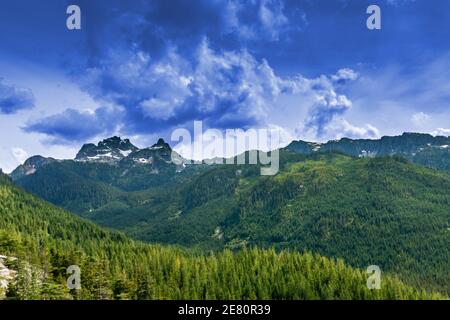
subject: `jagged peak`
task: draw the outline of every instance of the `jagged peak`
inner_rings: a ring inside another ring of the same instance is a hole
[[[132,149],[136,150],[137,148],[131,143],[129,139],[123,139],[123,140],[118,136],[115,136],[108,138],[98,143],[98,147],[106,146],[116,148],[123,150],[125,149],[128,150],[132,150]]]
[[[92,143],[84,144],[76,156],[75,160],[82,161],[107,162],[116,162],[126,157],[131,153],[140,150],[131,143],[129,139],[122,139],[117,136],[112,136],[114,137],[107,138],[101,141],[96,145]]]
[[[169,144],[165,142],[163,138],[159,138],[156,144],[152,145],[151,149],[163,148],[167,149],[171,149],[170,145]]]

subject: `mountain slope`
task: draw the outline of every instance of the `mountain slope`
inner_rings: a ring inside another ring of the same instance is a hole
[[[406,286],[394,278],[387,276],[383,277],[381,290],[368,290],[366,286],[366,275],[362,272],[345,266],[342,261],[335,261],[316,255],[254,249],[242,251],[236,254],[226,251],[217,255],[203,256],[192,255],[173,248],[147,245],[135,242],[122,235],[103,230],[88,222],[76,217],[25,193],[16,187],[0,173],[0,252],[19,258],[9,263],[8,267],[17,270],[17,276],[8,289],[7,297],[19,299],[238,299],[398,299],[439,298],[438,294],[430,295]],[[69,291],[64,286],[67,266],[75,264],[80,267],[82,289]]]
[[[123,140],[118,137],[112,137],[99,142],[97,146],[93,144],[87,144],[82,147],[74,160],[58,160],[36,156],[32,157],[10,174],[11,178],[18,184],[30,192],[52,203],[78,214],[86,214],[107,205],[119,205],[123,207],[133,206],[140,198],[139,194],[133,194],[134,191],[140,191],[172,184],[196,172],[202,168],[176,164],[172,160],[172,155],[178,156],[172,150],[168,144],[161,139],[150,148],[138,149],[127,139]]]
[[[428,134],[412,133],[404,133],[403,135],[390,137],[386,136],[378,140],[360,139],[355,140],[346,138],[338,140],[333,140],[323,144],[314,143],[302,141],[293,141],[286,149],[302,154],[334,152],[338,152],[357,157],[378,157],[399,155],[406,158],[417,164],[437,169],[450,171],[450,137],[439,136],[435,137]]]
[[[336,154],[302,156],[282,151],[282,171],[275,177],[259,177],[257,166],[214,166],[208,171],[191,177],[191,181],[179,184],[168,190],[161,188],[145,194],[146,200],[135,206],[125,208],[117,207],[106,207],[93,211],[88,217],[99,224],[121,230],[137,239],[152,242],[178,244],[203,250],[227,248],[235,249],[254,245],[284,249],[311,250],[327,256],[340,257],[357,267],[364,267],[374,263],[381,266],[383,270],[394,271],[413,284],[449,292],[449,272],[448,268],[450,235],[450,174],[413,165],[400,158],[378,158],[358,159]]]
[[[447,138],[413,134],[406,134],[402,136],[368,141],[341,139],[350,146],[362,144],[353,150],[355,157],[334,153],[323,145],[299,142],[300,150],[311,150],[308,155],[281,149],[280,173],[273,177],[260,177],[258,165],[200,165],[186,166],[180,173],[168,160],[170,147],[161,141],[152,147],[133,152],[116,164],[94,163],[67,161],[68,171],[88,180],[79,185],[86,186],[87,193],[71,186],[65,193],[59,185],[52,182],[46,185],[48,173],[39,175],[40,170],[18,181],[24,187],[101,225],[122,231],[136,239],[151,242],[180,245],[202,251],[241,248],[250,245],[315,251],[327,256],[343,258],[353,266],[363,268],[370,264],[379,264],[383,270],[396,272],[407,282],[419,286],[449,292],[449,262],[450,174],[413,165],[403,158],[372,157],[374,150],[379,154],[391,154],[394,147],[406,157],[411,152],[429,144],[432,151],[442,152]],[[75,212],[67,203],[47,198],[48,194],[73,194],[80,210]],[[141,166],[136,159],[151,159],[152,164]],[[130,173],[123,178],[121,163],[125,163]],[[52,163],[44,168],[51,168],[61,164]],[[355,154],[365,147],[366,154]],[[375,145],[370,150],[364,143]],[[89,197],[90,189],[95,196]],[[350,149],[339,150],[348,153]],[[101,189],[94,183],[101,183]],[[159,164],[155,168],[155,158]]]
[[[101,207],[109,202],[120,198],[122,194],[121,190],[108,184],[100,180],[90,178],[77,173],[74,167],[80,165],[72,162],[63,161],[65,162],[56,162],[45,166],[36,171],[33,175],[27,175],[20,179],[21,186],[31,193],[39,195],[42,198],[54,204],[76,213],[88,212],[93,209]],[[106,164],[97,164],[98,172],[102,170],[107,171]]]
[[[450,240],[450,175],[409,164],[400,159],[384,158],[354,160],[343,156],[322,156],[319,160],[296,163],[285,172],[272,179],[263,179],[250,189],[241,194],[233,215],[223,226],[225,241],[229,243],[245,243],[284,248],[308,249],[329,256],[343,258],[355,266],[361,267],[371,264],[379,265],[382,269],[397,272],[405,281],[450,292],[448,263],[450,259],[448,247]]]

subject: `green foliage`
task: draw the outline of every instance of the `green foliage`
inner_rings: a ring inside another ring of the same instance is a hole
[[[172,247],[145,244],[131,240],[121,234],[103,230],[91,223],[44,202],[7,183],[0,183],[0,247],[16,258],[10,267],[17,271],[16,279],[10,284],[7,294],[8,299],[416,299],[443,298],[437,294],[431,294],[406,286],[392,276],[382,276],[382,290],[368,290],[366,286],[367,274],[347,266],[340,260],[329,259],[313,254],[252,248],[233,253],[227,250],[220,253],[200,255]],[[68,290],[66,286],[66,267],[77,264],[81,270],[81,290]]]
[[[45,166],[36,171],[33,175],[23,177],[20,181],[21,186],[31,193],[38,195],[44,199],[73,212],[78,213],[88,212],[104,205],[113,200],[121,197],[121,191],[107,184],[106,182],[89,178],[89,176],[98,177],[87,170],[83,173],[87,176],[79,175],[78,171],[73,169],[79,167],[88,168],[82,163],[63,162],[61,163],[54,163]],[[94,168],[90,168],[97,174],[109,171],[105,170],[109,166],[104,164],[100,165],[96,164]]]
[[[450,292],[448,263],[450,258],[448,248],[450,241],[449,223],[450,215],[450,176],[445,173],[410,165],[403,159],[384,158],[366,159],[353,159],[343,156],[322,155],[320,160],[301,162],[295,164],[275,178],[263,179],[250,190],[241,195],[234,218],[224,224],[225,241],[244,239],[251,245],[313,251],[326,256],[342,258],[351,265],[362,268],[372,264],[378,265],[384,270],[397,273],[405,282],[426,288]]]
[[[140,191],[126,191],[116,180],[118,169],[107,165],[82,163],[72,164],[70,170],[96,184],[92,193],[85,180],[76,187],[65,189],[46,180],[47,173],[39,177],[38,172],[26,178],[33,182],[31,187],[21,182],[23,186],[41,196],[49,189],[58,197],[66,195],[75,199],[71,205],[48,199],[54,203],[76,212],[73,207],[81,208],[89,203],[89,211],[81,210],[81,215],[103,226],[119,230],[137,240],[183,246],[199,252],[219,251],[225,248],[235,250],[248,246],[274,247],[278,250],[289,249],[313,251],[328,257],[342,258],[353,267],[363,268],[375,263],[385,271],[395,273],[406,283],[430,290],[438,290],[446,294],[450,292],[448,263],[450,259],[448,247],[450,240],[450,174],[417,166],[400,157],[388,158],[360,159],[334,153],[303,155],[281,149],[280,173],[272,178],[259,176],[259,165],[194,166],[174,175],[162,171],[157,176],[165,182]],[[361,146],[344,139],[339,145],[359,152],[362,147],[371,147],[375,142],[367,141]],[[379,150],[386,153],[401,142],[384,139]],[[413,150],[417,145],[408,141],[400,145],[404,152]],[[106,165],[115,174],[103,174]],[[434,148],[437,160],[443,149]],[[151,181],[156,176],[147,174]],[[426,145],[428,137],[420,142]]]
[[[449,230],[450,208],[450,176],[446,173],[415,166],[400,157],[390,158],[358,159],[336,154],[316,154],[304,156],[288,152],[281,152],[281,173],[274,177],[261,177],[257,166],[212,166],[210,170],[190,177],[169,188],[163,187],[146,191],[134,196],[142,199],[137,203],[123,207],[119,205],[104,207],[85,216],[99,224],[121,230],[135,238],[146,241],[180,245],[205,251],[227,248],[236,249],[249,245],[286,249],[309,250],[329,257],[342,258],[353,266],[363,268],[371,264],[380,265],[383,270],[396,273],[407,283],[432,290],[439,290],[446,293],[450,292],[448,270],[450,234]],[[221,237],[214,236],[216,228],[220,229]]]

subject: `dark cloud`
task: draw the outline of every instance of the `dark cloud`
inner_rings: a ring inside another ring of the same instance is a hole
[[[271,112],[278,112],[276,98],[281,95],[305,94],[316,100],[307,123],[307,128],[313,128],[320,135],[326,125],[337,115],[342,115],[348,107],[349,101],[345,96],[336,92],[335,86],[343,85],[355,75],[351,69],[342,70],[332,78],[307,79],[300,75],[293,79],[276,75],[268,61],[251,51],[257,42],[261,49],[265,44],[277,42],[289,36],[290,31],[299,29],[306,22],[301,9],[291,10],[282,0],[256,0],[252,1],[236,0],[202,0],[191,2],[182,0],[164,1],[137,1],[130,5],[114,1],[108,2],[100,1],[93,3],[82,0],[81,7],[87,7],[84,33],[87,40],[84,48],[88,56],[85,66],[77,65],[72,74],[77,83],[101,105],[113,106],[109,109],[101,108],[93,113],[80,112],[73,109],[34,122],[26,126],[26,130],[45,134],[55,138],[55,142],[82,140],[103,133],[118,130],[127,135],[142,134],[154,134],[180,127],[188,127],[193,120],[203,120],[206,126],[220,129],[231,128],[248,128],[267,123]],[[296,17],[295,23],[289,23]]]
[[[26,131],[43,133],[56,138],[55,142],[81,140],[105,132],[112,132],[117,129],[126,134],[151,134],[179,127],[183,127],[194,120],[203,120],[206,126],[217,128],[248,128],[264,121],[269,104],[279,92],[278,84],[279,80],[265,62],[259,62],[246,52],[228,52],[220,53],[213,51],[206,40],[197,48],[197,59],[189,62],[174,50],[164,59],[154,62],[149,55],[142,52],[114,52],[100,67],[89,69],[86,75],[81,79],[82,87],[101,103],[115,107],[97,109],[94,113],[82,112],[72,109],[68,109],[62,113],[38,120],[25,127]]]
[[[211,126],[222,128],[233,126],[248,127],[260,121],[265,115],[265,102],[271,97],[270,84],[272,74],[265,73],[261,63],[245,52],[215,52],[209,47],[209,43],[205,40],[198,46],[195,60],[189,60],[179,54],[175,47],[164,59],[154,62],[151,57],[143,52],[129,52],[111,56],[102,67],[91,69],[84,81],[84,88],[96,98],[121,107],[124,111],[123,120],[123,130],[132,133],[153,133],[164,128],[180,126],[191,120],[204,120]]]
[[[98,109],[93,113],[81,112],[69,109],[60,114],[45,118],[27,126],[28,131],[43,133],[56,138],[54,142],[58,143],[89,138],[102,133],[119,131],[126,135],[149,135],[180,128],[189,128],[194,120],[203,120],[205,128],[228,129],[240,128],[245,129],[260,125],[270,124],[271,113],[279,112],[277,98],[283,95],[296,95],[301,101],[304,97],[312,102],[309,106],[311,110],[306,125],[306,130],[312,130],[320,137],[335,116],[344,114],[351,105],[350,100],[344,95],[338,93],[337,83],[343,79],[347,81],[356,79],[356,73],[349,69],[340,70],[336,75],[308,79],[300,75],[292,78],[277,76],[266,60],[259,61],[245,50],[218,52],[210,48],[208,41],[204,40],[198,47],[195,60],[189,60],[180,55],[174,47],[164,59],[153,61],[149,55],[141,51],[114,52],[99,67],[89,69],[80,81],[84,89],[100,103],[115,107]]]
[[[115,112],[112,108],[101,107],[93,112],[86,111],[82,112],[74,109],[67,109],[61,113],[44,118],[27,124],[23,129],[28,132],[35,132],[45,134],[50,137],[51,143],[62,144],[69,144],[73,142],[84,142],[89,138],[101,134],[110,134],[120,122],[120,113]]]
[[[30,89],[22,88],[16,86],[4,84],[2,79],[0,77],[0,113],[5,114],[13,114],[18,112],[21,110],[30,109],[34,107],[35,103],[35,99],[33,94]]]

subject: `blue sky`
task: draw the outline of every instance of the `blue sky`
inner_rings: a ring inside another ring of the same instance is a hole
[[[203,120],[206,127],[219,129],[279,127],[284,133],[285,140],[298,139],[323,141],[342,137],[371,138],[411,131],[450,135],[450,101],[450,5],[449,1],[399,0],[180,0],[126,1],[122,0],[44,1],[17,0],[0,3],[0,167],[9,172],[28,156],[36,154],[65,158],[74,156],[82,143],[93,142],[114,134],[129,137],[140,146],[149,146],[160,136],[168,139],[175,128],[191,128],[193,120]],[[82,14],[82,30],[70,31],[66,28],[66,10],[69,4],[79,4]],[[366,26],[366,8],[373,3],[379,5],[382,13],[382,30],[369,31]]]

